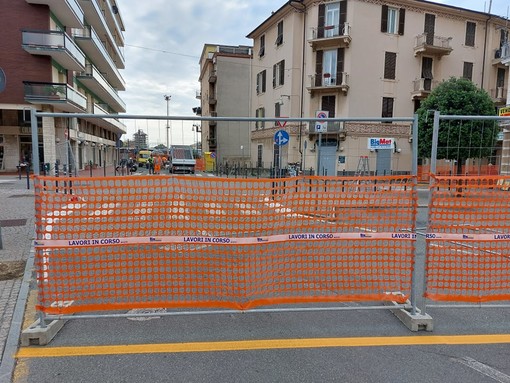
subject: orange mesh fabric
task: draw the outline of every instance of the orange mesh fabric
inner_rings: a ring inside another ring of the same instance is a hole
[[[504,189],[502,179],[510,181],[510,177],[495,176],[469,177],[465,176],[453,177],[436,177],[431,190],[431,203],[429,207],[430,222],[427,237],[427,282],[426,297],[436,300],[480,302],[510,299],[510,193]]]
[[[410,292],[414,242],[414,227],[417,200],[413,177],[372,177],[354,178],[302,177],[279,179],[244,179],[174,176],[132,176],[128,177],[74,178],[36,177],[36,209],[37,219],[36,264],[39,287],[39,309],[47,313],[71,313],[85,311],[161,307],[218,307],[244,309],[269,304],[358,300],[389,300],[404,301]]]

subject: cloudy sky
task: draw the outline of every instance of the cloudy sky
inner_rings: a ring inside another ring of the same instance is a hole
[[[285,0],[187,0],[183,1],[157,0],[144,1],[136,0],[117,0],[125,26],[125,52],[126,68],[123,72],[127,90],[121,94],[127,105],[127,114],[154,115],[167,115],[167,104],[164,95],[172,96],[168,106],[170,116],[193,116],[192,108],[200,105],[200,100],[194,98],[199,87],[199,60],[204,44],[243,45],[252,45],[252,41],[244,37],[284,4]],[[136,130],[141,129],[149,135],[149,144],[154,145],[161,143],[166,145],[166,121],[126,120],[127,134],[122,139],[131,138]],[[176,121],[171,126],[170,144],[186,143],[191,145],[197,137],[191,130],[192,121],[181,123]],[[489,0],[437,0],[434,2],[447,4],[479,11],[488,11]],[[507,17],[509,0],[492,0],[491,13]]]

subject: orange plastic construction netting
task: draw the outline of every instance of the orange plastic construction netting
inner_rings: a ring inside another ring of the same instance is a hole
[[[301,177],[278,179],[244,179],[180,176],[126,176],[122,177],[86,178],[36,177],[36,212],[37,216],[36,267],[39,290],[38,310],[48,313],[64,313],[141,308],[198,308],[207,307],[247,309],[262,305],[314,302],[390,300],[404,302],[410,293],[415,239],[414,229],[417,201],[415,180],[409,176],[365,177]]]
[[[427,259],[426,270],[427,280],[426,297],[436,300],[449,301],[480,302],[510,299],[510,191],[504,186],[510,184],[510,176],[442,177],[437,176],[433,178],[429,210],[429,226],[427,236]]]

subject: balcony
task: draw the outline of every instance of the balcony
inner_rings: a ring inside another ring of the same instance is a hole
[[[490,90],[491,97],[493,101],[496,105],[502,106],[506,105],[507,95],[507,89],[503,87],[498,87]]]
[[[104,128],[117,134],[126,134],[126,128],[125,124],[121,123],[117,118],[98,118],[88,117],[84,119]],[[94,103],[91,109],[87,112],[98,115],[105,115],[112,114],[108,110],[108,105],[101,105]]]
[[[413,85],[412,98],[413,100],[426,98],[437,85],[439,81],[435,81],[431,79],[420,78],[413,81]]]
[[[67,84],[63,83],[26,82],[24,82],[24,97],[26,102],[39,105],[51,105],[60,110],[67,112],[81,113],[85,111],[87,106],[87,101],[86,97]]]
[[[451,47],[451,37],[446,38],[444,37],[434,35],[430,35],[427,33],[423,33],[423,34],[416,36],[416,41],[414,49],[414,56],[417,56],[419,54],[423,54],[437,56],[439,59],[444,56],[450,54],[453,49]]]
[[[500,52],[501,58],[501,63],[506,65],[510,63],[510,42],[506,42],[506,43],[502,45],[501,50],[501,54]]]
[[[216,70],[213,70],[209,76],[209,80],[208,78],[209,83],[212,83],[210,84],[216,83],[217,79],[217,77]]]
[[[83,11],[76,0],[26,0],[27,3],[32,4],[36,4],[47,5],[51,11],[61,23],[67,27],[76,28],[83,28],[84,19],[84,15]]]
[[[123,35],[117,36],[122,40],[118,43],[112,34],[104,13],[113,12],[111,9],[107,12],[100,9],[97,0],[77,0],[87,16],[87,21],[100,36],[104,36],[108,39],[108,43],[103,44],[112,48],[108,51],[118,69],[125,69],[125,60],[122,52],[119,46],[124,46]]]
[[[114,111],[118,113],[126,111],[126,107],[124,102],[117,93],[117,91],[111,86],[97,69],[92,64],[87,64],[85,71],[79,74],[76,78],[103,101],[109,105]]]
[[[316,27],[311,28],[311,35],[308,41],[313,50],[332,48],[336,47],[339,48],[348,47],[351,41],[350,30],[350,26],[347,22],[342,25],[332,25],[328,26]]]
[[[78,45],[94,63],[112,86],[120,90],[125,90],[125,82],[116,65],[107,51],[100,38],[91,26],[88,26],[83,29],[75,31],[74,35],[75,41]]]
[[[83,71],[85,68],[85,57],[69,36],[65,32],[59,31],[50,31],[22,30],[22,48],[30,54],[47,56],[51,57],[66,69],[74,71]]]
[[[337,91],[341,91],[347,93],[349,88],[348,81],[348,74],[345,72],[340,72],[341,77],[337,78],[332,76],[328,73],[314,75],[310,76],[310,85],[306,88],[311,94],[328,92]]]

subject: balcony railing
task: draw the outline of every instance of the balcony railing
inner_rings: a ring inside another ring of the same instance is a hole
[[[417,54],[424,53],[439,56],[449,55],[452,50],[451,45],[452,37],[443,37],[426,33],[416,36],[416,43],[414,49],[414,55],[416,56]]]
[[[506,103],[507,93],[507,89],[503,87],[498,87],[494,89],[490,89],[491,97],[496,103]]]
[[[104,73],[108,81],[118,89],[125,90],[125,82],[119,70],[107,50],[99,36],[91,26],[86,27],[78,30],[74,30],[73,34],[76,42],[81,48],[95,64],[102,73]]]
[[[42,30],[24,30],[22,33],[22,45],[24,50],[32,54],[50,56],[65,68],[70,70],[81,71],[85,69],[85,56],[66,33],[62,31]]]
[[[334,75],[328,73],[318,74],[310,76],[310,84],[308,88],[309,91],[321,91],[328,90],[326,91],[336,90],[340,90],[346,93],[349,87],[348,82],[348,76],[347,72],[341,72],[338,77]]]
[[[86,97],[67,84],[63,83],[28,82],[24,82],[24,91],[25,99],[30,102],[40,104],[60,104],[62,109],[67,111],[72,110],[82,111],[86,110],[87,102]],[[66,107],[65,103],[70,103],[69,107]],[[78,109],[72,107],[74,104]]]
[[[85,71],[76,77],[104,101],[108,103],[116,112],[125,112],[126,108],[124,101],[120,97],[117,92],[94,66],[88,63]]]
[[[310,35],[309,42],[313,49],[322,48],[330,46],[346,47],[350,45],[351,39],[350,31],[351,27],[347,22],[342,24],[338,24],[318,27],[312,27]]]
[[[415,99],[419,99],[424,98],[429,95],[432,90],[437,86],[438,82],[432,79],[421,78],[413,81],[413,87],[412,98]]]

